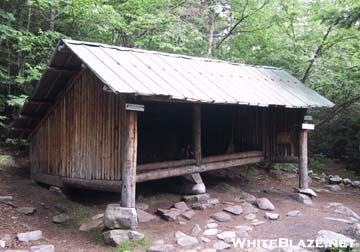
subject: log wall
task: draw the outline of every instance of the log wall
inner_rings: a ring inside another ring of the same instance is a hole
[[[31,139],[31,161],[33,174],[47,174],[73,178],[107,180],[121,180],[121,166],[123,162],[124,152],[122,149],[124,138],[123,126],[124,120],[122,120],[125,110],[125,103],[123,97],[110,92],[103,91],[103,85],[90,71],[86,70],[73,79],[74,83],[61,100],[43,122]]]

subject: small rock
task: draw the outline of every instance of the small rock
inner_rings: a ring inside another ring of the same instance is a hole
[[[214,229],[218,228],[219,225],[218,224],[214,222],[215,223],[208,223],[205,227],[205,229]]]
[[[176,250],[175,246],[170,244],[160,244],[158,245],[154,245],[150,247],[147,251],[148,252],[175,252]]]
[[[257,220],[253,220],[251,223],[251,225],[255,226],[259,226],[260,225],[265,224],[265,222]]]
[[[214,228],[215,229],[206,229],[203,234],[206,236],[213,236],[217,234],[219,232],[218,229]]]
[[[214,214],[210,217],[217,221],[222,222],[227,222],[231,220],[232,219],[230,215],[224,212],[219,212]]]
[[[4,241],[10,241],[11,240],[11,236],[8,234],[4,234],[0,236],[0,239]]]
[[[145,235],[144,234],[137,231],[131,230],[128,232],[128,236],[130,240],[140,240],[144,239]]]
[[[301,211],[297,210],[292,210],[288,212],[287,215],[287,216],[292,217],[298,217],[303,215]]]
[[[252,227],[244,225],[240,225],[235,227],[235,231],[237,235],[243,237],[247,237],[249,232],[250,232],[254,229]]]
[[[358,240],[360,240],[360,224],[358,223],[356,223],[351,226],[350,227],[347,231],[350,235]]]
[[[198,236],[201,232],[202,231],[201,227],[197,224],[195,224],[191,232],[192,235],[194,236]]]
[[[18,233],[17,235],[17,239],[21,242],[26,242],[39,240],[43,238],[42,231],[38,230],[29,232],[22,233]]]
[[[330,191],[337,192],[342,190],[342,187],[340,185],[336,184],[329,184],[331,185],[327,185],[323,187],[330,190]]]
[[[181,216],[188,220],[192,220],[190,219],[195,215],[195,211],[191,210],[189,210],[181,214]]]
[[[30,252],[55,252],[55,248],[54,245],[46,244],[48,245],[43,245],[31,246],[30,248]]]
[[[332,184],[340,184],[342,182],[342,178],[340,176],[336,175],[329,178],[329,183]]]
[[[137,209],[137,211],[138,219],[139,223],[145,223],[150,222],[156,219],[156,217],[155,216],[144,211],[140,209]]]
[[[101,219],[102,220],[104,216],[104,214],[102,213],[98,214],[97,214],[91,217],[92,220],[97,220]]]
[[[220,203],[219,199],[215,198],[212,198],[207,200],[207,205],[208,203],[209,207],[212,207],[220,204]]]
[[[314,190],[318,193],[330,193],[330,191],[326,189],[320,188],[318,188]]]
[[[205,243],[209,243],[211,240],[208,238],[204,237],[200,237],[201,241],[203,241]]]
[[[174,204],[174,208],[175,208],[183,212],[189,210],[189,208],[184,201],[180,201],[182,202],[178,202]]]
[[[163,214],[161,216],[162,218],[168,221],[175,221],[177,218],[182,212],[183,211],[179,211],[181,210],[174,208],[172,208],[168,210]]]
[[[180,245],[182,247],[189,247],[197,245],[199,241],[198,242],[197,238],[191,236],[185,235],[180,237],[176,239],[176,241],[178,245]]]
[[[360,181],[352,181],[351,185],[354,187],[360,187]]]
[[[280,215],[276,213],[274,213],[266,212],[264,216],[266,219],[273,220],[278,220]]]
[[[344,185],[351,185],[352,183],[352,181],[348,178],[344,178],[346,179],[342,179],[344,180],[342,181]]]
[[[254,214],[248,214],[243,217],[247,220],[252,220],[256,219],[256,215]]]
[[[241,206],[239,205],[235,205],[233,206],[225,207],[224,210],[225,211],[235,215],[239,215],[244,212],[243,211],[243,210]]]
[[[199,202],[203,202],[207,201],[210,197],[210,195],[205,193],[205,194],[189,195],[187,195],[183,196],[184,201],[192,203]]]
[[[204,210],[209,207],[208,203],[204,202],[206,203],[197,202],[191,205],[192,209],[199,210]]]
[[[64,214],[61,214],[57,215],[52,218],[52,222],[57,224],[61,224],[67,222],[65,221],[69,220],[70,217],[68,215]]]
[[[236,237],[236,233],[233,231],[225,231],[223,232],[218,234],[217,237],[219,239],[229,243],[230,242],[232,242]]]
[[[119,245],[125,241],[129,240],[128,233],[128,231],[126,230],[120,230],[116,229],[118,230],[112,230],[104,232],[103,235],[105,244],[112,245],[110,246],[115,246]]]
[[[256,201],[257,206],[261,209],[265,210],[269,210],[271,211],[275,210],[275,208],[273,204],[266,198],[258,198]]]
[[[310,197],[306,195],[299,193],[295,193],[291,195],[293,199],[294,199],[299,202],[307,205],[312,205],[312,201]]]
[[[308,188],[295,188],[294,190],[299,193],[304,194],[311,197],[316,197],[317,195],[312,189]]]
[[[17,208],[17,212],[22,213],[20,214],[30,215],[34,214],[36,212],[36,208],[32,207],[19,207],[21,208]]]
[[[340,241],[348,245],[352,245],[354,244],[354,240],[346,236],[339,233],[334,232],[329,230],[320,230],[317,234],[315,240],[317,245],[318,244],[321,246],[327,247],[331,247],[334,241]]]
[[[225,249],[227,249],[231,247],[230,244],[226,243],[222,241],[217,241],[213,244],[213,248],[217,250],[217,251],[221,251]]]
[[[118,229],[116,228],[125,229],[132,229],[136,228],[138,224],[138,220],[137,213],[135,209],[136,208],[129,208],[123,207],[122,208],[120,204],[109,204],[106,209],[103,219],[104,223],[104,226],[109,229]]]
[[[182,221],[179,221],[178,224],[181,225],[186,225],[186,222]]]
[[[243,213],[245,214],[254,213],[258,213],[256,212],[260,211],[251,204],[246,202],[244,203],[242,203],[241,206],[243,209]]]
[[[180,231],[176,231],[175,234],[175,238],[178,239],[178,238],[186,236],[186,234]]]
[[[100,218],[101,219],[92,219],[89,221],[81,224],[79,228],[79,231],[84,232],[88,232],[94,230],[99,230],[103,228],[104,227],[103,222],[104,221]]]
[[[13,197],[11,196],[0,196],[0,203],[6,203],[13,200]]]
[[[60,187],[54,186],[50,186],[49,189],[49,191],[54,192],[61,194],[63,194],[63,193]]]
[[[6,241],[2,240],[0,240],[0,249],[4,249],[6,246]]]
[[[244,192],[240,192],[239,197],[250,203],[255,203],[257,198],[253,195],[243,191]]]
[[[324,219],[329,220],[330,220],[343,223],[349,224],[353,224],[354,222],[355,221],[344,219],[338,218],[328,217],[324,217]]]

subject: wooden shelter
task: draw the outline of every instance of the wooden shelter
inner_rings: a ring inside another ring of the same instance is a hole
[[[135,182],[139,182],[239,166],[261,162],[301,162],[302,187],[307,187],[307,136],[303,126],[304,116],[308,108],[334,106],[331,102],[304,85],[282,69],[235,64],[222,61],[133,49],[79,41],[63,40],[58,44],[55,54],[30,98],[26,102],[13,126],[13,134],[22,138],[29,138],[31,143],[30,154],[32,178],[39,182],[60,186],[73,186],[122,192],[122,206],[135,207]]]

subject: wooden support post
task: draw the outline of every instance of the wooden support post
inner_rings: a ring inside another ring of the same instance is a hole
[[[125,130],[126,134],[125,145],[125,154],[124,159],[125,157],[124,163],[122,167],[122,186],[121,203],[122,207],[135,208],[136,178],[137,153],[137,112],[133,111],[126,111],[126,117]]]
[[[308,182],[308,155],[307,138],[308,134],[307,130],[302,130],[300,134],[300,139],[299,144],[300,142],[299,151],[299,187],[302,188],[306,189],[309,187]]]
[[[196,162],[196,165],[200,165],[201,163],[201,118],[201,108],[200,104],[195,104],[193,110],[193,134],[194,150],[194,154]]]

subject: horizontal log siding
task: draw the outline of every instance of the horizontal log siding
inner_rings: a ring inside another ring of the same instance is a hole
[[[122,141],[124,132],[121,118],[125,111],[124,106],[124,100],[121,96],[108,92],[104,92],[101,83],[93,74],[88,71],[84,71],[76,79],[74,84],[52,111],[36,132],[32,138],[31,155],[32,173],[39,173],[74,178],[108,180],[121,180],[121,166],[123,158]]]

